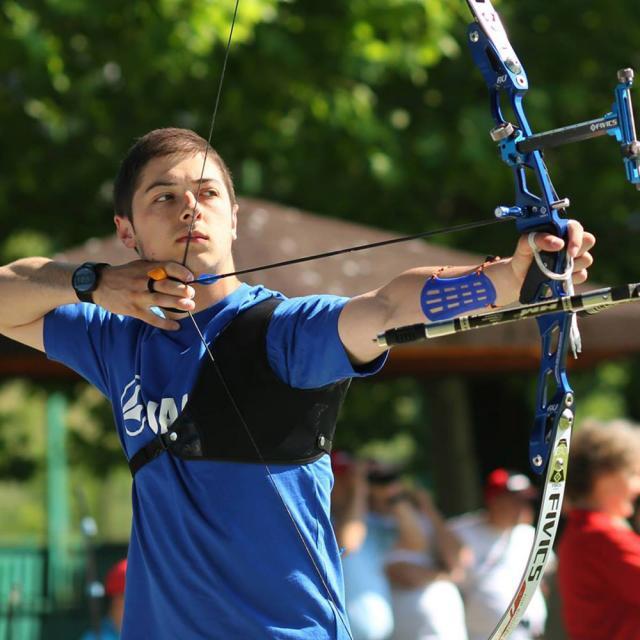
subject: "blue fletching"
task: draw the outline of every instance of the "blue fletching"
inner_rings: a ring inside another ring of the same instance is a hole
[[[202,274],[194,281],[190,284],[195,284],[208,285],[213,284],[219,280],[222,276],[211,274]]]

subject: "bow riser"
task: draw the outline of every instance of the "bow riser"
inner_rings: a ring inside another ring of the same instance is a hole
[[[560,421],[565,417],[568,410],[573,420],[575,398],[569,383],[565,364],[569,343],[571,316],[567,313],[557,313],[537,318],[537,321],[541,336],[541,365],[539,369],[534,423],[530,433],[529,449],[531,469],[538,474],[542,474],[550,457],[553,440],[552,434],[556,433]]]
[[[515,206],[500,206],[495,209],[495,215],[500,218],[514,218],[519,232],[546,231],[561,237],[566,237],[567,222],[560,214],[569,204],[568,199],[560,199],[549,176],[541,151],[536,149],[523,153],[517,145],[532,136],[532,130],[524,110],[523,101],[529,87],[526,73],[509,42],[501,21],[489,3],[468,0],[478,22],[472,23],[468,29],[468,41],[473,59],[480,70],[488,86],[491,111],[495,125],[490,135],[498,144],[503,161],[512,168],[515,187]],[[526,303],[538,300],[550,293],[557,296],[564,295],[565,291],[559,282],[549,283],[549,287],[544,286],[546,279],[535,267],[530,273],[524,286],[521,302]],[[564,251],[552,254],[546,253],[541,254],[543,263],[552,272],[563,273],[566,266],[566,257]],[[516,125],[509,122],[503,114],[502,97],[507,97],[516,120]],[[527,171],[534,173],[540,195],[536,195],[529,184]]]
[[[489,3],[468,0],[477,20],[468,27],[468,41],[473,59],[483,75],[489,90],[491,112],[495,123],[490,135],[498,144],[503,161],[512,168],[515,186],[515,205],[511,207],[499,206],[495,211],[496,217],[513,217],[519,232],[546,231],[563,238],[567,235],[567,221],[560,214],[569,203],[567,199],[559,199],[539,148],[523,153],[517,145],[532,136],[532,130],[524,110],[523,100],[529,88],[526,73],[509,42],[501,21]],[[535,473],[542,474],[546,467],[555,430],[568,397],[574,397],[567,378],[565,364],[571,318],[565,312],[537,319],[541,335],[542,364],[539,374],[534,427],[530,438],[530,464]],[[561,297],[567,295],[563,281],[547,279],[535,266],[529,273],[523,287],[521,302],[534,302],[550,297]],[[566,267],[566,253],[562,251],[557,253],[541,253],[541,260],[548,270],[562,274]],[[502,98],[507,98],[516,120],[515,126],[503,116]],[[528,181],[530,172],[534,174],[539,194],[534,193]],[[557,390],[548,398],[551,380]]]

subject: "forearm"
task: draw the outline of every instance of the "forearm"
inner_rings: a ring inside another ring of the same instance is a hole
[[[463,546],[457,537],[447,526],[441,517],[432,520],[434,531],[434,539],[438,554],[446,570],[451,573],[457,574],[461,571]]]
[[[418,513],[407,497],[395,503],[393,510],[398,529],[397,538],[394,548],[406,550],[414,552],[422,553],[426,552],[427,542],[427,537]]]
[[[388,310],[384,329],[430,320],[425,314],[425,294],[434,278],[439,279],[441,286],[449,280],[453,283],[458,278],[472,274],[474,279],[486,278],[489,292],[492,288],[496,295],[480,301],[468,309],[476,313],[493,306],[502,306],[514,302],[517,298],[519,286],[509,266],[509,259],[474,266],[431,268],[418,268],[400,274],[377,292],[381,305]],[[467,312],[464,305],[460,303],[458,315]]]
[[[354,489],[352,494],[344,507],[334,514],[334,527],[336,538],[340,547],[343,549],[345,554],[353,553],[361,547],[367,535],[366,515],[367,509],[367,500],[364,486],[357,485]]]
[[[340,317],[339,328],[340,338],[354,364],[363,364],[376,358],[381,352],[379,347],[374,346],[374,337],[388,329],[400,326],[445,319],[429,302],[433,302],[426,289],[432,277],[447,279],[468,275],[481,268],[481,287],[485,286],[484,276],[488,277],[489,286],[484,288],[495,291],[495,296],[478,295],[473,304],[451,305],[447,294],[447,318],[467,313],[480,312],[483,306],[503,306],[516,301],[519,296],[520,290],[533,259],[534,252],[526,236],[521,236],[512,257],[481,265],[464,267],[420,268],[403,273],[381,288],[351,299],[344,308]],[[580,284],[587,279],[587,270],[593,260],[588,250],[596,243],[593,235],[585,232],[577,222],[570,220],[568,228],[567,253],[574,258],[572,278],[574,284]],[[536,250],[556,252],[563,249],[565,241],[546,233],[538,233],[535,237]],[[453,297],[464,298],[469,292],[460,287]],[[479,294],[475,280],[470,288]]]
[[[437,278],[456,278],[477,271],[479,266],[469,267],[419,268],[404,272],[379,289],[351,299],[345,307],[340,317],[339,327],[340,337],[354,363],[363,363],[372,360],[380,354],[380,348],[374,344],[375,336],[391,328],[428,321],[423,304],[425,286],[437,274]],[[512,303],[518,294],[519,286],[509,265],[510,260],[501,260],[483,265],[483,273],[487,276],[496,295],[486,300],[486,309],[492,304],[501,305]],[[483,302],[475,307],[475,312],[480,312],[485,303]],[[459,310],[462,314],[466,310],[461,306]]]
[[[396,562],[386,565],[385,570],[388,578],[395,587],[403,589],[413,589],[422,587],[431,582],[440,579],[447,579],[448,575],[442,571],[404,562]]]
[[[37,257],[21,259],[0,268],[0,298],[3,302],[0,312],[0,332],[5,333],[13,328],[24,326],[42,318],[47,313],[60,305],[77,302],[78,300],[71,285],[71,277],[77,265],[55,262],[49,259]]]
[[[358,551],[364,542],[367,534],[367,526],[363,520],[355,519],[348,519],[335,524],[335,535],[340,549],[343,550],[345,556]]]

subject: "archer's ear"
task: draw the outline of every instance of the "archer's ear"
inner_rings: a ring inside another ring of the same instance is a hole
[[[116,215],[115,214],[114,220],[117,236],[126,247],[137,251],[135,236],[135,232],[132,223],[128,218]]]
[[[237,214],[239,209],[239,205],[237,203],[232,206],[231,221],[231,232],[233,240],[237,240]]]

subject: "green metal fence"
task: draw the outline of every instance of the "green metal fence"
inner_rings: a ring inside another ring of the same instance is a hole
[[[58,549],[53,555],[48,549],[29,547],[19,548],[0,548],[0,640],[77,640],[90,624],[85,584],[86,552],[84,548],[67,549],[61,557]],[[109,567],[126,555],[126,545],[103,545],[95,549],[98,577],[103,578]]]
[[[45,559],[43,551],[17,548],[0,551],[0,599],[1,605],[0,630],[0,640],[41,640],[41,622],[44,611],[44,591]]]

